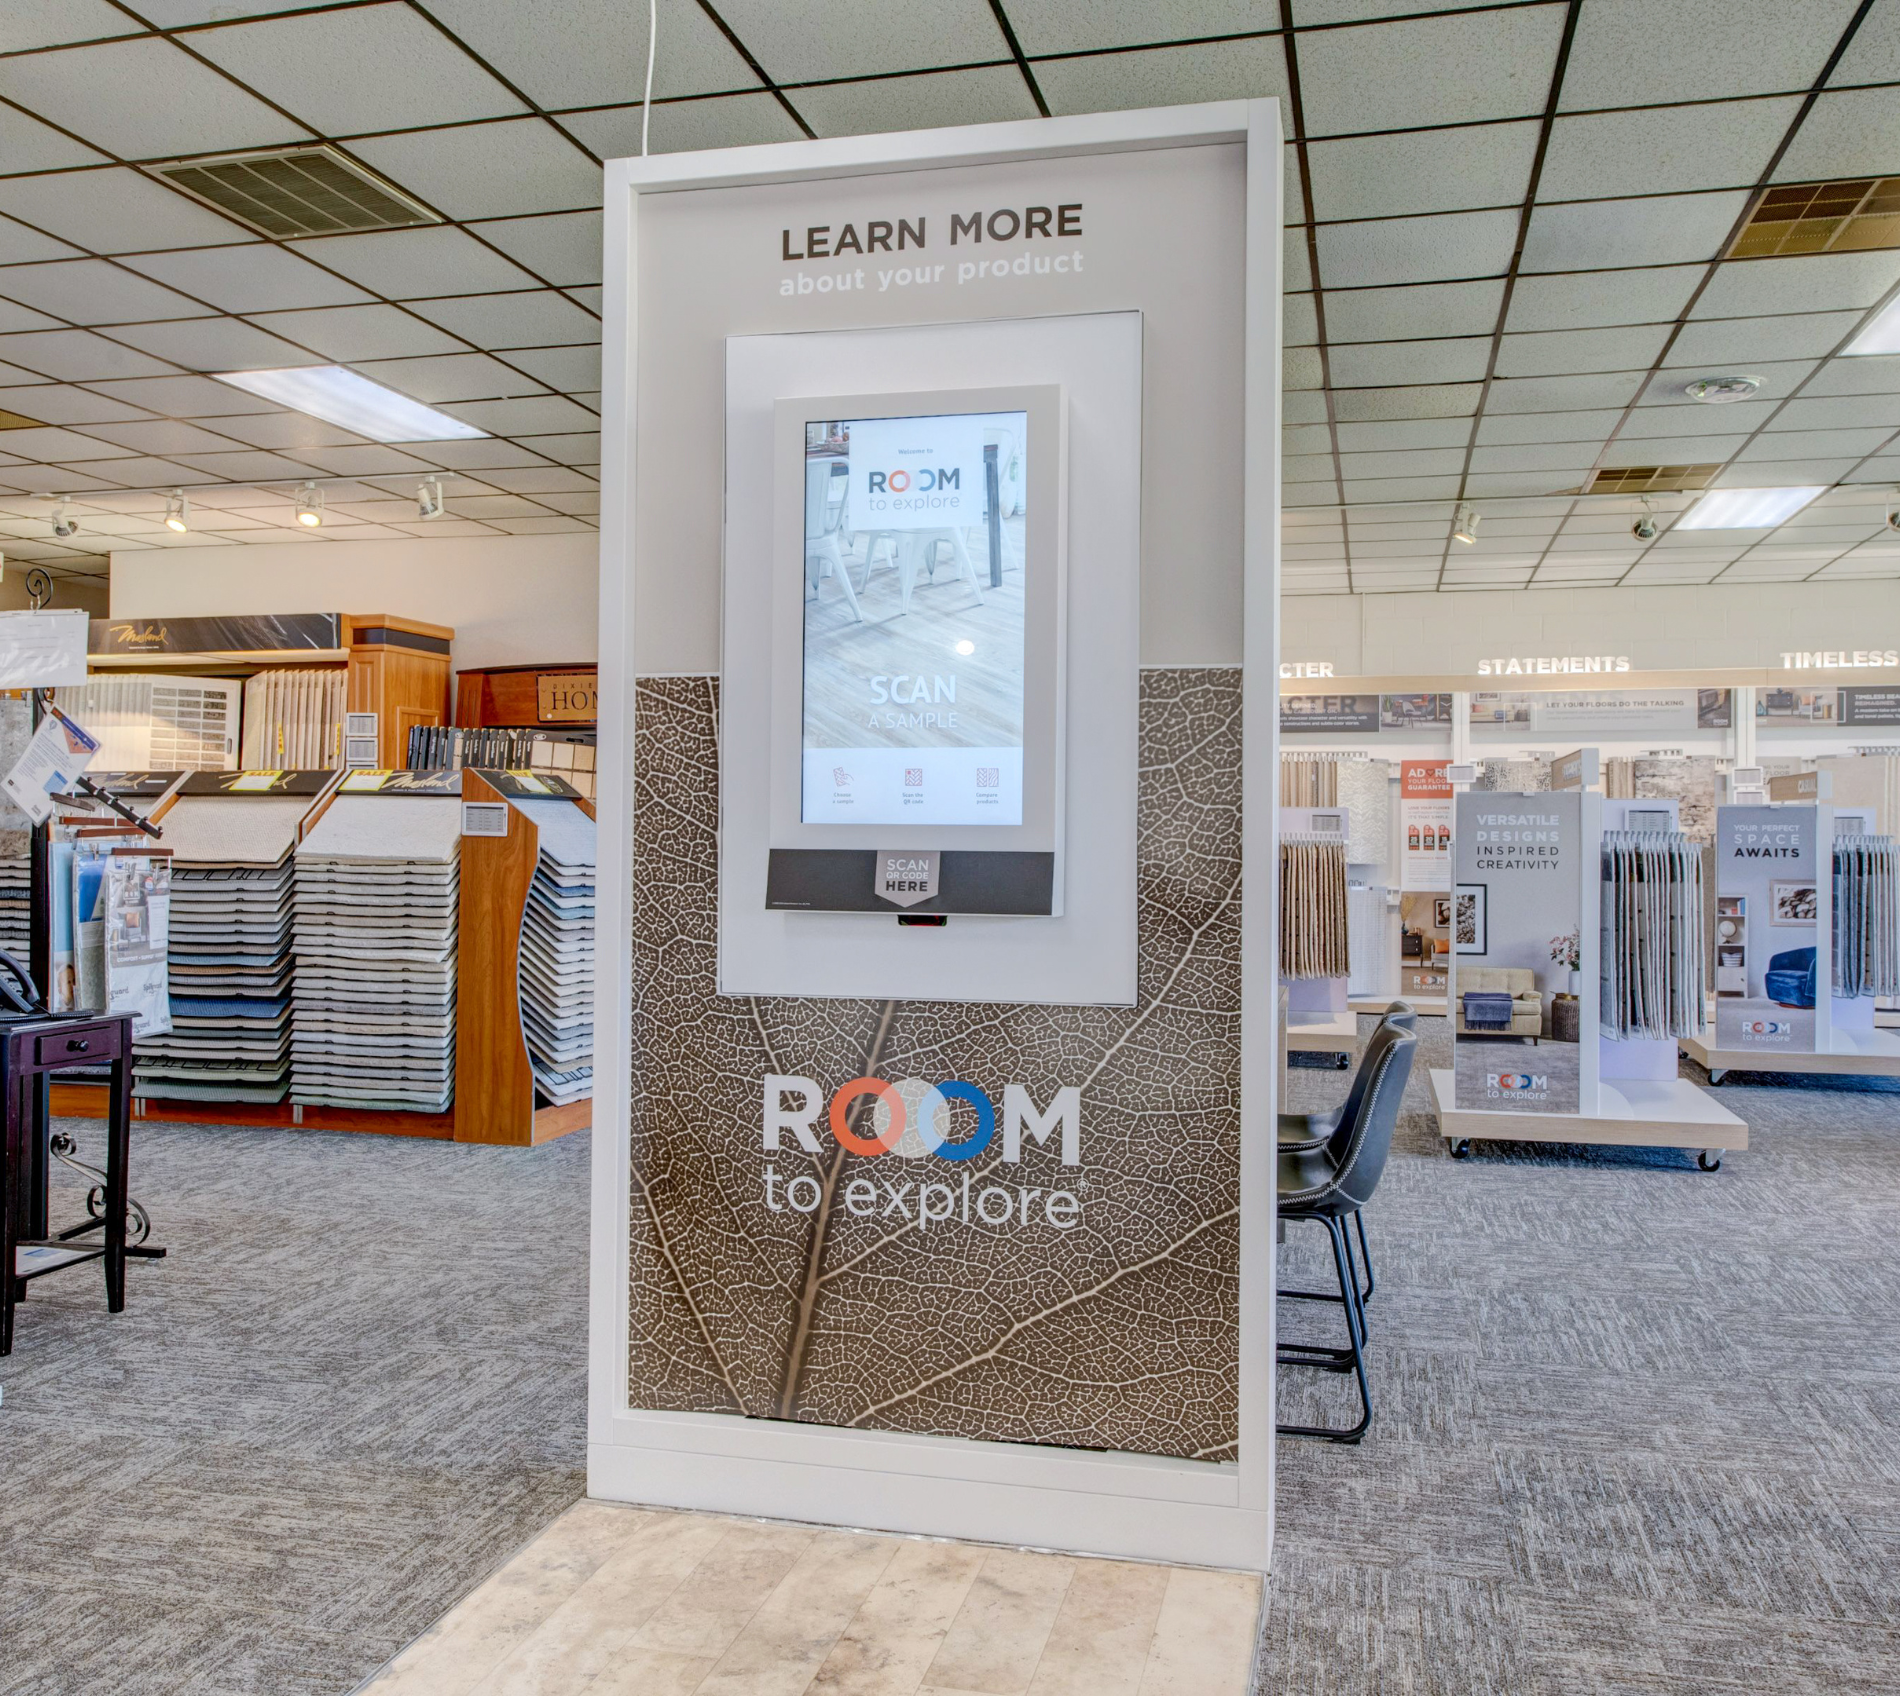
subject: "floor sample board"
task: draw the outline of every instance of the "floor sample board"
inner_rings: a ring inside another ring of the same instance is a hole
[[[169,975],[172,1031],[140,1041],[135,1050],[135,1089],[145,1097],[270,1104],[284,1100],[289,1087],[292,848],[312,801],[306,798],[236,796],[182,797],[161,816],[162,844],[172,851]]]
[[[292,1099],[300,1103],[376,1109],[440,1112],[453,1096],[460,802],[449,798],[343,796],[335,800],[295,853],[295,974],[292,996]]]
[[[536,826],[539,852],[523,915],[519,961],[519,987],[523,1027],[538,1093],[557,1106],[592,1097],[596,831],[594,821],[569,801],[517,801]]]

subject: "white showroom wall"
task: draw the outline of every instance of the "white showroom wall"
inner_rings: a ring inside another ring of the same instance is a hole
[[[1900,647],[1900,579],[1862,579],[1828,582],[1285,597],[1282,604],[1281,658],[1290,662],[1329,661],[1338,677],[1476,673],[1479,659],[1504,655],[1627,654],[1635,671],[1778,666],[1784,650]]]
[[[311,612],[404,616],[455,628],[454,664],[460,668],[526,663],[593,661],[597,655],[599,543],[595,532],[532,537],[269,544],[114,551],[111,565],[110,614],[113,618]]]

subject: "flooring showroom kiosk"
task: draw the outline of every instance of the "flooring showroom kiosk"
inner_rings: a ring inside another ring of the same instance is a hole
[[[1281,111],[1264,100],[691,154],[609,164],[601,694],[600,1001],[596,1100],[589,1491],[605,1498],[1264,1570],[1271,1542],[1273,1121]]]

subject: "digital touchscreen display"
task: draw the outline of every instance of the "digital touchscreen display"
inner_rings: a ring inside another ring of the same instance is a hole
[[[1020,825],[1023,812],[1025,588],[1034,563],[1026,557],[1027,412],[997,412],[811,422],[806,425],[803,565],[802,818],[806,824]]]

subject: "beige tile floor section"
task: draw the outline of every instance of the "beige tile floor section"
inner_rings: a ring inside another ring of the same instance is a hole
[[[585,1502],[579,1503],[364,1686],[362,1696],[820,1696],[1246,1696],[1262,1586],[1251,1576]]]

